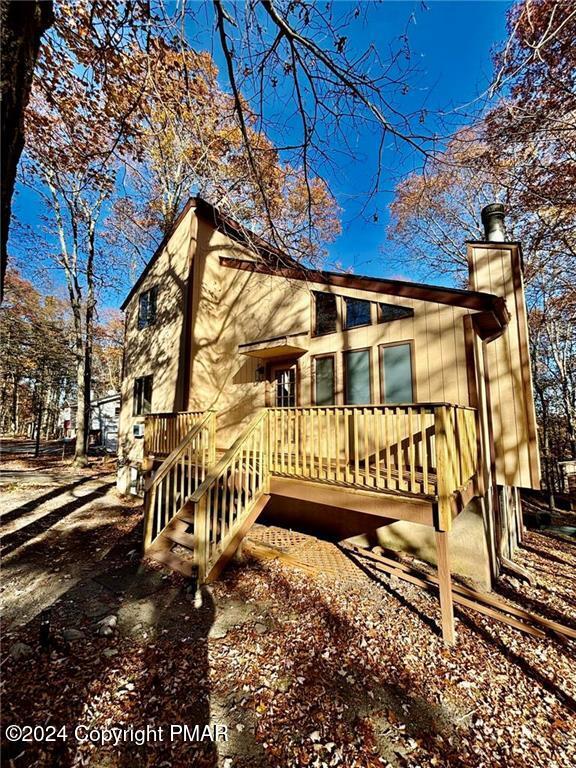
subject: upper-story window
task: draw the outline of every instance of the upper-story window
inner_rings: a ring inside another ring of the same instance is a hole
[[[386,322],[414,316],[414,311],[411,307],[406,307],[385,303],[378,303],[378,322]]]
[[[138,329],[142,329],[155,323],[156,319],[157,301],[157,285],[139,295]]]
[[[371,323],[371,303],[370,301],[349,297],[345,297],[345,328],[348,329],[372,324]]]
[[[148,376],[139,377],[134,380],[133,403],[133,415],[136,416],[149,414],[151,412],[152,392],[152,385],[153,379],[152,375],[146,375]]]
[[[326,334],[335,332],[337,327],[337,303],[336,296],[329,293],[315,292],[315,321],[314,330],[316,335]]]

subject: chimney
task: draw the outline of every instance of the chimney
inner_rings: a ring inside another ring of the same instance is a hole
[[[484,207],[481,212],[481,217],[485,235],[485,241],[490,242],[505,242],[506,240],[504,221],[505,209],[503,204],[498,203],[494,203]]]

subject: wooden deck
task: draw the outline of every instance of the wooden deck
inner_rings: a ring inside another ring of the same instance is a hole
[[[389,519],[406,520],[435,528],[445,642],[453,643],[454,633],[451,600],[449,558],[446,535],[454,517],[474,492],[478,467],[478,447],[475,410],[446,404],[412,404],[399,406],[379,406],[288,408],[267,408],[259,412],[230,449],[217,459],[215,444],[215,413],[151,416],[146,420],[146,449],[151,453],[170,452],[155,473],[145,499],[145,552],[187,575],[196,574],[200,583],[216,578],[273,495]]]

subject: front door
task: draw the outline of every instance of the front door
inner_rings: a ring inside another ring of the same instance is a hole
[[[274,396],[274,403],[275,407],[296,407],[296,365],[291,366],[275,367],[273,370]]]

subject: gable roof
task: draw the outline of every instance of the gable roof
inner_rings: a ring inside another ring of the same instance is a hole
[[[122,304],[120,309],[124,310],[183,219],[193,206],[196,213],[216,229],[261,255],[261,262],[220,256],[221,266],[345,288],[351,288],[467,308],[483,314],[479,321],[480,325],[485,325],[486,333],[499,334],[508,323],[509,317],[504,298],[492,294],[462,289],[358,275],[308,269],[266,241],[260,236],[244,227],[198,195],[189,199],[170,230],[165,236]]]
[[[189,198],[179,215],[170,229],[165,235],[123,302],[120,308],[124,310],[136,292],[184,218],[191,208],[195,208],[195,213],[218,230],[250,249],[257,251],[266,264],[281,264],[298,268],[298,263],[290,257],[266,241],[260,236],[243,226],[198,195]]]

